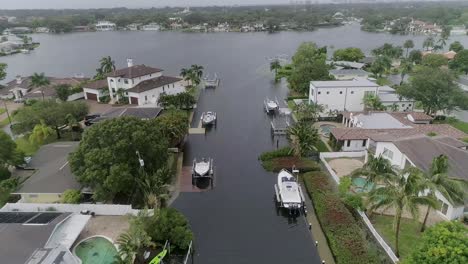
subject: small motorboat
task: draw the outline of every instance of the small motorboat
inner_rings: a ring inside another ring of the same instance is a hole
[[[201,119],[202,121],[202,125],[205,126],[211,125],[215,125],[217,121],[217,117],[216,113],[212,112],[204,112],[202,115]]]
[[[195,159],[194,158],[192,172],[193,177],[197,178],[202,177],[211,177],[213,174],[213,159],[206,159],[204,158],[199,162]]]
[[[28,49],[21,49],[21,53],[25,54],[29,54],[30,52],[30,50]]]
[[[266,98],[264,102],[265,110],[268,114],[269,113],[273,111],[277,111],[279,108],[279,104],[277,98],[276,101],[268,98]]]
[[[306,212],[305,207],[305,201],[303,193],[300,184],[298,184],[296,179],[293,174],[288,171],[284,169],[279,172],[277,182],[274,187],[275,189],[275,195],[277,207],[281,208],[285,208],[291,214],[295,214],[300,213],[300,211]]]

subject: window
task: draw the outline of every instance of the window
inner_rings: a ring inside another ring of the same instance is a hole
[[[338,92],[341,94],[343,94],[343,91]]]
[[[109,80],[112,82],[114,82],[114,79]]]
[[[129,83],[127,79],[125,79],[124,82],[126,84],[128,84]]]
[[[172,87],[175,88],[175,84],[172,84]]]
[[[154,98],[155,96],[153,93],[152,97]]]
[[[329,92],[328,90],[326,93],[327,95],[331,93]]]
[[[407,106],[411,107],[413,105],[410,104]]]
[[[319,94],[321,94],[320,90],[318,93]]]
[[[402,104],[402,107],[405,107],[405,104]]]
[[[393,152],[390,150],[386,148],[384,148],[382,155],[390,159],[393,159]]]
[[[363,139],[363,143],[362,145],[364,148],[367,144],[367,139],[365,139],[364,141]]]
[[[148,101],[148,99],[146,95],[145,97],[145,101]]]
[[[121,82],[121,79],[118,79],[118,82]]]
[[[351,91],[351,94],[354,94],[354,91]]]
[[[350,147],[351,143],[351,140],[348,140],[347,143],[347,147]]]
[[[375,92],[371,91],[365,91],[364,96],[371,96],[375,95]]]
[[[445,203],[441,200],[439,200],[440,204],[441,204],[440,211],[442,213],[445,215],[447,214],[448,208],[448,204]]]

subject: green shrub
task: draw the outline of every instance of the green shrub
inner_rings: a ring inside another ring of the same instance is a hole
[[[382,263],[376,252],[371,250],[372,245],[366,240],[366,233],[342,201],[329,177],[322,172],[312,172],[304,174],[303,179],[304,183],[309,195],[312,199],[316,213],[322,228],[327,238],[329,245],[337,263],[340,264]]]
[[[99,97],[100,102],[103,103],[109,103],[111,99],[109,95],[107,95]]]
[[[62,195],[62,202],[68,204],[76,204],[80,203],[81,199],[81,194],[79,190],[69,189],[65,191],[64,192]]]
[[[0,181],[6,180],[10,178],[11,174],[11,172],[9,171],[7,167],[1,166],[0,167]]]
[[[263,161],[271,160],[275,158],[283,157],[287,157],[292,156],[292,153],[291,148],[287,147],[285,147],[276,150],[262,153],[259,157],[260,160]]]
[[[263,167],[268,171],[277,172],[281,171],[283,169],[287,169],[289,170],[294,167],[302,173],[313,171],[320,171],[321,169],[320,165],[314,161],[307,159],[303,158],[291,157],[281,157],[268,160],[262,162]]]

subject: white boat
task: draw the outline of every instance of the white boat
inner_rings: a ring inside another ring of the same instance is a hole
[[[274,187],[275,191],[277,206],[288,210],[290,214],[297,213],[301,211],[305,212],[305,201],[303,193],[301,188],[293,174],[288,171],[284,169],[279,172],[277,182]]]
[[[21,49],[21,53],[25,54],[29,54],[30,52],[30,50],[28,49]]]
[[[217,88],[219,84],[220,80],[215,72],[213,80],[212,78],[211,80],[209,75],[208,75],[203,78],[205,84],[205,88]]]
[[[216,124],[217,120],[217,116],[216,113],[212,112],[204,112],[201,117],[202,123],[203,126],[212,125]]]
[[[192,175],[194,178],[207,177],[211,177],[213,174],[213,160],[211,159],[206,159],[204,158],[200,161],[198,163],[196,159],[194,159],[193,164],[193,170]]]
[[[277,98],[276,101],[268,98],[266,98],[264,102],[265,110],[268,113],[272,111],[275,111],[279,109],[279,104]]]

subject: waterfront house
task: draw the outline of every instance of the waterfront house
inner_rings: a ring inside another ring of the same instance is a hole
[[[449,167],[448,176],[457,179],[464,180],[468,180],[468,152],[466,149],[468,144],[450,137],[442,136],[430,137],[423,135],[417,135],[415,136],[386,142],[382,141],[377,143],[375,154],[377,156],[381,155],[390,161],[392,165],[401,170],[413,166],[429,173],[433,159],[441,155],[445,155],[448,159]],[[442,217],[448,220],[452,220],[457,219],[463,216],[466,204],[452,204],[440,193],[436,191],[435,195],[440,204],[440,208],[436,210]]]
[[[161,28],[159,24],[155,23],[149,23],[151,24],[143,25],[141,28],[141,30],[146,31],[159,31]]]
[[[379,85],[364,78],[356,78],[352,80],[326,81],[312,81],[310,84],[309,99],[309,103],[322,104],[325,108],[324,114],[330,110],[341,111],[363,111],[364,107],[362,102],[365,95],[372,94],[376,95],[379,89]]]
[[[128,97],[128,103],[138,105],[153,104],[157,104],[159,98],[161,94],[177,94],[185,91],[184,83],[182,79],[177,77],[165,76],[162,69],[155,68],[144,65],[133,65],[133,60],[128,58],[127,63],[128,63],[127,68],[117,70],[107,75],[108,86],[111,103],[115,102],[119,100],[119,90],[123,90],[124,97]]]
[[[453,26],[450,32],[451,37],[452,36],[459,35],[467,35],[468,32],[465,26],[464,25],[461,25],[457,26]]]
[[[415,102],[414,100],[402,97],[396,93],[396,90],[388,86],[380,86],[379,89],[378,96],[382,104],[386,109],[397,112],[406,112],[413,111],[414,109]]]
[[[408,25],[406,30],[408,33],[419,34],[437,34],[442,32],[442,28],[435,23],[433,24],[424,22],[424,21],[412,19],[410,23]]]
[[[116,30],[116,24],[108,21],[100,21],[95,25],[96,31],[112,31]]]
[[[126,26],[127,30],[134,31],[138,31],[140,29],[141,25],[140,23],[133,23]]]
[[[351,80],[357,78],[368,78],[370,74],[370,73],[365,71],[361,69],[334,69],[329,71],[330,75],[335,76],[333,77],[337,80]]]

